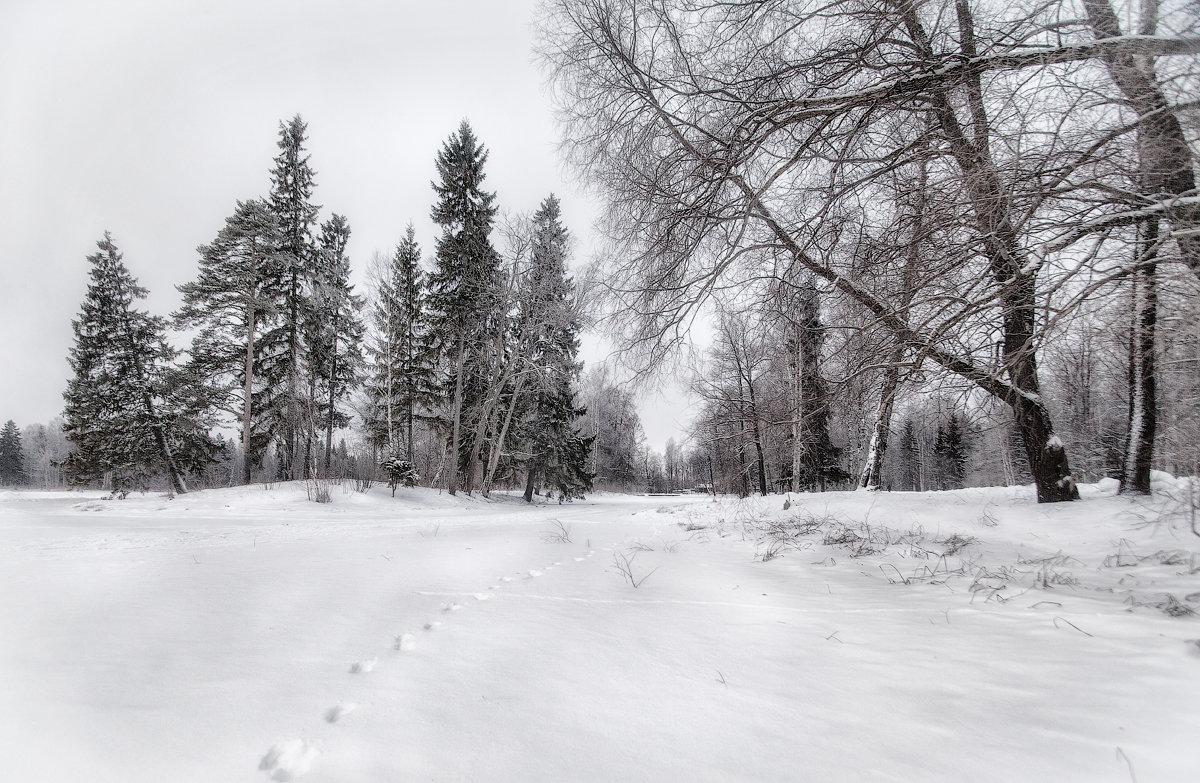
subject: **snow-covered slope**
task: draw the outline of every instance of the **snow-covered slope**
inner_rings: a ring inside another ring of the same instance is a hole
[[[527,507],[509,497],[488,501],[423,490],[357,492],[334,486],[331,504],[309,503],[302,483],[106,501],[100,494],[3,492],[0,507],[0,779],[19,781],[614,781],[717,780],[878,781],[1185,781],[1200,776],[1200,621],[1200,540],[1190,532],[1185,484],[1160,476],[1161,494],[1142,501],[1113,496],[1113,486],[1086,487],[1082,503],[1037,506],[1029,488],[914,494],[825,493],[743,501],[602,495],[574,504]]]

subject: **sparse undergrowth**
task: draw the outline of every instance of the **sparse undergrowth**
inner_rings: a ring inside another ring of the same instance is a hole
[[[846,519],[830,512],[818,513],[789,504],[786,517],[741,512],[738,522],[757,544],[756,559],[765,563],[795,552],[814,553],[819,546],[841,550],[851,560],[875,559],[878,571],[890,584],[927,584],[967,590],[971,601],[981,600],[1004,603],[1031,590],[1123,593],[1130,610],[1142,607],[1156,609],[1171,617],[1193,617],[1198,613],[1190,604],[1200,603],[1200,592],[1190,592],[1181,600],[1169,592],[1142,590],[1155,586],[1164,569],[1179,577],[1200,574],[1200,555],[1186,548],[1160,549],[1151,554],[1139,555],[1127,538],[1114,543],[1116,551],[1091,565],[1066,552],[1016,555],[1011,563],[986,562],[978,537],[957,532],[943,537],[931,537],[919,524],[900,531],[883,524]],[[992,529],[1000,524],[990,509],[986,509],[977,524]],[[838,563],[831,554],[811,561],[813,565],[828,566]],[[1125,574],[1113,585],[1103,573],[1117,570]],[[1141,578],[1133,572],[1146,571]]]

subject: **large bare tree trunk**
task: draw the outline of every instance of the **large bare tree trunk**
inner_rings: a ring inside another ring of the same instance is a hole
[[[982,247],[997,288],[1003,323],[1003,364],[1010,383],[1005,402],[1012,407],[1034,478],[1039,502],[1058,502],[1079,498],[1063,444],[1054,434],[1051,418],[1040,396],[1036,356],[1036,272],[1024,265],[1017,232],[1011,214],[1011,203],[991,155],[988,142],[989,123],[981,96],[980,76],[966,79],[972,132],[969,138],[944,87],[932,91],[933,109],[943,135],[962,174],[961,182],[971,204]],[[933,58],[933,49],[912,5],[904,1],[901,15],[912,39],[927,56]],[[964,57],[974,57],[973,21],[966,0],[956,1]]]
[[[1111,50],[1102,58],[1111,77],[1139,119],[1137,138],[1141,186],[1145,196],[1157,200],[1194,194],[1196,183],[1191,151],[1176,113],[1169,104],[1157,80],[1153,58]],[[1196,275],[1200,276],[1200,207],[1193,203],[1175,205],[1167,214],[1176,231],[1176,237],[1184,260]],[[1120,38],[1122,33],[1117,16],[1109,0],[1083,0],[1089,23],[1097,39]],[[1139,34],[1152,37],[1157,32],[1158,0],[1142,0]]]
[[[1122,474],[1121,491],[1139,494],[1149,494],[1151,490],[1150,474],[1153,460],[1157,421],[1156,361],[1157,290],[1155,256],[1157,249],[1159,221],[1147,221],[1139,248],[1138,263],[1132,276],[1132,322],[1130,335],[1128,380],[1129,386],[1129,430]]]

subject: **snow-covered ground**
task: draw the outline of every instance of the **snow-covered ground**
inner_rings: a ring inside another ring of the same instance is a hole
[[[10,781],[538,781],[1200,781],[1200,619],[1200,540],[1189,529],[1184,483],[1159,476],[1162,492],[1149,500],[1115,497],[1113,486],[1085,487],[1083,502],[1038,507],[1029,488],[917,494],[826,493],[745,501],[600,495],[575,504],[528,507],[513,499],[453,498],[437,491],[334,488],[331,504],[309,503],[302,483],[107,500],[98,493],[0,492],[0,779]]]

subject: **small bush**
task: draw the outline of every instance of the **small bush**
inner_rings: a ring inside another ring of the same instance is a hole
[[[410,461],[397,457],[389,457],[381,462],[381,467],[386,473],[388,477],[388,485],[391,489],[394,497],[397,486],[414,487],[419,483],[420,476],[418,471]]]

